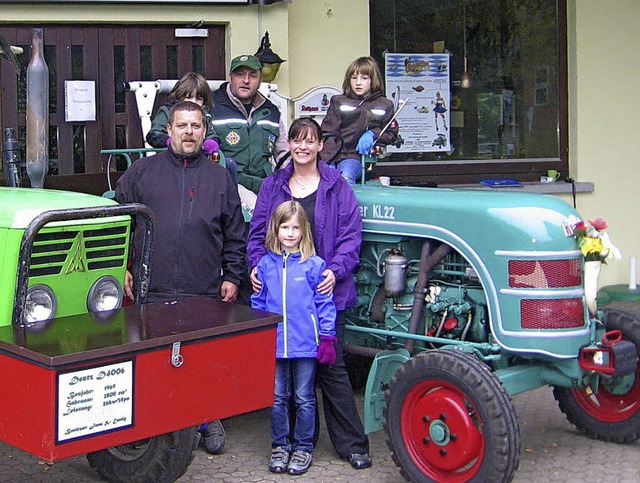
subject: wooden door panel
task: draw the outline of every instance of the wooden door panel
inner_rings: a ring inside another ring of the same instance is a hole
[[[116,82],[142,80],[140,47],[145,45],[151,48],[151,75],[153,80],[167,77],[167,46],[177,46],[177,72],[181,75],[193,69],[194,45],[202,51],[202,58],[197,62],[203,66],[204,74],[208,79],[221,79],[225,77],[225,26],[207,26],[210,36],[206,38],[174,38],[174,30],[181,25],[152,26],[148,25],[90,25],[85,26],[56,24],[36,26],[43,29],[45,46],[55,46],[49,74],[57,81],[52,93],[56,101],[50,113],[50,126],[57,128],[55,154],[58,161],[58,174],[68,176],[80,170],[87,174],[104,172],[105,166],[99,155],[100,149],[107,149],[144,146],[134,93],[116,93]],[[24,134],[26,118],[24,112],[19,112],[18,89],[24,94],[24,79],[21,84],[9,62],[1,61],[0,66],[0,130],[10,127]],[[96,121],[66,123],[64,80],[91,80],[96,82]],[[31,32],[33,25],[0,26],[0,32],[11,44],[25,46],[27,54],[21,57],[24,64],[23,75],[30,56]],[[79,61],[82,68],[82,76],[74,79],[72,69]],[[122,65],[116,65],[115,48],[124,53]],[[167,98],[159,97],[156,110]],[[83,186],[87,183],[74,182],[72,186]],[[81,51],[81,60],[72,58]],[[4,183],[2,172],[0,182]]]

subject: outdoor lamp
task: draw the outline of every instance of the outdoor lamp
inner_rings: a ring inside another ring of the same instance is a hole
[[[262,38],[260,47],[255,55],[260,61],[263,67],[262,70],[262,80],[265,82],[272,82],[276,76],[280,67],[280,64],[286,61],[280,58],[281,57],[271,50],[271,45],[269,39],[269,34],[267,30]]]
[[[471,84],[471,79],[469,74],[467,70],[467,58],[465,55],[464,60],[464,68],[463,73],[461,77],[460,86],[465,89],[469,88]]]
[[[468,72],[467,67],[467,53],[466,22],[466,3],[463,3],[463,73],[461,77],[460,86],[465,89],[469,88],[471,84],[471,78]]]

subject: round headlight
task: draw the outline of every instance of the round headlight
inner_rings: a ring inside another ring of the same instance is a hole
[[[54,317],[57,306],[56,298],[51,288],[45,285],[34,285],[28,289],[26,299],[24,318],[24,322],[28,325],[33,323],[50,319]]]
[[[109,276],[99,278],[90,289],[87,300],[87,307],[90,312],[101,312],[115,309],[120,307],[122,302],[123,292],[122,287],[116,278]]]

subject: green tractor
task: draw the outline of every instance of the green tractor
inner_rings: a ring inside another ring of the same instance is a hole
[[[147,288],[154,219],[149,209],[140,204],[119,204],[104,197],[50,190],[0,187],[0,382],[7,397],[0,400],[0,440],[52,462],[84,453],[99,475],[112,482],[147,481],[172,482],[184,474],[192,460],[201,437],[198,429],[203,423],[268,407],[272,404],[275,367],[275,328],[280,316],[203,297],[192,297],[167,303],[143,304]],[[135,277],[136,304],[122,308],[124,278],[128,263],[131,229],[134,218],[144,241],[139,272]]]
[[[132,214],[133,210],[114,209],[115,203],[104,198],[90,197],[82,194],[48,190],[33,190],[21,188],[1,188],[0,193],[0,225],[2,256],[0,268],[0,327],[11,327],[13,314],[19,318],[19,324],[29,327],[56,317],[117,309],[121,305],[123,292],[122,283],[127,265],[130,230],[130,217],[116,212]],[[55,207],[56,213],[42,214]],[[26,304],[17,303],[26,296]],[[114,216],[104,217],[113,211]]]
[[[354,187],[363,219],[363,240],[360,266],[356,274],[358,302],[347,314],[346,349],[350,362],[352,381],[365,380],[365,429],[369,432],[385,428],[391,453],[403,476],[410,481],[511,481],[518,466],[521,444],[517,419],[511,396],[546,385],[552,386],[557,403],[570,422],[589,437],[623,444],[640,438],[640,388],[638,357],[640,346],[640,306],[631,302],[614,302],[592,315],[586,304],[584,260],[573,231],[580,216],[571,206],[556,197],[513,192],[378,186],[371,182]]]

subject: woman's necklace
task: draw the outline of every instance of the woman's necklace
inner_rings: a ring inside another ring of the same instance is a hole
[[[302,183],[299,178],[299,176],[295,175],[294,178],[295,181],[302,191],[304,191],[307,189],[308,185],[309,184],[305,183]],[[311,181],[307,183],[310,183],[313,184],[316,180],[317,179],[317,175],[315,175]]]

